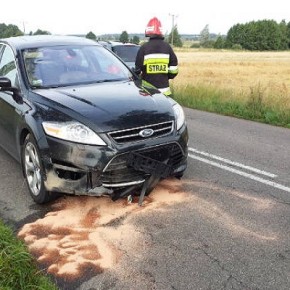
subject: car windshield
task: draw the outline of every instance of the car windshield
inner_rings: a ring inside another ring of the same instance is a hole
[[[116,45],[118,46],[113,46],[112,49],[118,56],[126,62],[135,62],[136,56],[139,49],[139,46],[131,45]]]
[[[23,51],[23,55],[27,77],[31,86],[35,88],[41,88],[65,86],[84,84],[88,84],[98,82],[105,82],[112,81],[127,80],[132,77],[131,72],[111,53],[101,46],[90,45],[86,46],[69,46],[44,47],[27,49]]]

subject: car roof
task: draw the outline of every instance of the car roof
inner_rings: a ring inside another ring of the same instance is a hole
[[[132,43],[125,43],[121,42],[112,41],[108,42],[112,45],[110,46],[140,46],[140,45]]]
[[[28,48],[37,47],[48,46],[63,45],[67,44],[68,45],[100,45],[95,42],[95,41],[88,39],[84,37],[72,36],[45,35],[36,35],[32,36],[21,36],[13,37],[2,39],[0,39],[0,42],[3,42],[8,44],[17,50]]]

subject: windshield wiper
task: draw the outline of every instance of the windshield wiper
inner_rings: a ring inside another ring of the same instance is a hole
[[[110,82],[120,81],[124,81],[128,79],[125,78],[118,78],[114,79],[106,79],[94,81],[97,83]]]

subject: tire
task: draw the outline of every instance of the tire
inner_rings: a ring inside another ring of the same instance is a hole
[[[54,199],[54,195],[46,190],[44,184],[44,171],[40,156],[39,150],[36,142],[34,137],[30,134],[28,134],[25,139],[21,152],[22,166],[24,177],[26,181],[30,195],[37,204],[41,204],[46,203]]]

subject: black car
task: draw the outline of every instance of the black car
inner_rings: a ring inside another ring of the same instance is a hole
[[[135,66],[135,62],[138,50],[139,50],[140,46],[141,45],[130,43],[124,43],[115,41],[104,42],[106,41],[99,41],[100,45],[101,44],[108,49],[112,51],[126,63],[129,67],[130,68],[134,68]]]
[[[45,203],[55,198],[60,193],[97,196],[110,195],[113,199],[134,194],[139,195],[140,204],[145,194],[149,194],[159,180],[170,176],[181,177],[186,168],[187,160],[188,133],[182,107],[172,99],[165,96],[152,86],[141,81],[113,54],[98,43],[82,37],[58,36],[28,36],[14,37],[0,40],[0,145],[17,160],[21,163],[30,194],[36,203]]]

